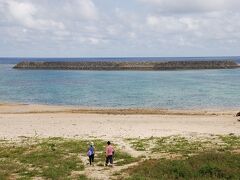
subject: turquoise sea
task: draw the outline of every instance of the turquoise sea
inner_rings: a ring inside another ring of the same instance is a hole
[[[20,70],[12,69],[14,63],[10,64],[5,61],[0,64],[0,102],[14,102],[36,104],[63,105],[72,105],[92,107],[108,107],[131,108],[159,108],[182,109],[217,108],[240,108],[240,69],[206,70],[170,71],[95,71],[35,70]]]

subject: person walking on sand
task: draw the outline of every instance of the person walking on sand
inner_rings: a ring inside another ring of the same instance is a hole
[[[94,161],[94,155],[95,151],[94,148],[94,144],[95,143],[91,142],[89,147],[88,150],[87,155],[89,158],[89,162],[91,166]]]
[[[106,164],[104,165],[108,166],[108,165],[112,166],[113,165],[113,161],[114,149],[110,142],[110,141],[107,142],[106,151]]]

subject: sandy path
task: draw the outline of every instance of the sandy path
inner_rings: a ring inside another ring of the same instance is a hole
[[[83,174],[89,178],[92,179],[113,179],[117,179],[117,176],[114,176],[114,173],[120,173],[120,171],[127,169],[130,167],[137,165],[139,162],[143,161],[143,159],[137,162],[135,162],[128,164],[120,166],[118,166],[114,165],[113,167],[99,166],[98,165],[94,163],[94,166],[90,166],[89,163],[88,157],[84,154],[80,154],[79,156],[85,166],[84,172]],[[121,151],[124,151],[130,154],[131,156],[136,158],[140,156],[144,152],[139,152],[134,149],[127,143],[123,141],[118,139],[119,140],[113,142],[119,146],[117,147],[121,149]],[[99,154],[101,152],[96,152],[96,154]],[[104,164],[106,162],[100,162]],[[115,160],[114,163],[116,162]]]

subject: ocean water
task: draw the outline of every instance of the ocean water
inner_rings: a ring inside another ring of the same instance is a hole
[[[218,108],[240,108],[240,69],[204,70],[170,71],[93,71],[37,70],[20,70],[12,69],[13,64],[0,64],[0,102],[12,102],[40,104],[61,105],[73,105],[89,107],[107,107],[130,108],[158,108],[181,109]]]

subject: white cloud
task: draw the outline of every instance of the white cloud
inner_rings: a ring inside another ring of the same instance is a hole
[[[159,16],[149,15],[146,20],[147,25],[149,25],[152,30],[159,33],[169,34],[176,33],[180,33],[187,30],[187,25],[178,18],[169,16]]]
[[[196,19],[188,17],[182,17],[184,18],[180,18],[179,21],[185,25],[188,30],[195,30],[199,29],[199,21]]]
[[[65,0],[64,2],[63,0],[60,9],[58,10],[62,12],[58,12],[60,13],[66,18],[77,20],[83,20],[90,21],[97,20],[99,16],[98,10],[94,3],[90,0],[75,0],[67,1]]]
[[[98,18],[98,15],[97,10],[94,3],[90,0],[78,0],[80,10],[79,8],[79,11],[82,15],[83,16],[88,19],[93,19],[93,20]]]
[[[195,18],[187,16],[183,17],[173,16],[164,16],[152,15],[148,15],[146,19],[146,24],[155,31],[163,33],[171,34],[174,33],[181,33],[185,32],[189,33],[189,31],[195,31],[200,29],[202,24],[200,23],[203,23],[204,19],[200,18]]]
[[[83,0],[0,0],[0,56],[4,54],[1,48],[8,49],[8,52],[15,52],[15,49],[19,49],[24,52],[36,52],[47,53],[40,56],[46,56],[50,55],[54,52],[59,53],[57,56],[65,55],[74,56],[82,55],[87,56],[97,55],[102,56],[157,56],[192,55],[218,55],[217,52],[224,54],[229,54],[239,52],[240,43],[240,13],[236,10],[240,1],[234,0],[156,0],[114,1]]]
[[[224,12],[222,13],[215,14],[210,13],[202,14],[201,16],[197,15],[193,16],[192,15],[178,16],[163,16],[155,14],[156,15],[149,15],[146,19],[146,26],[149,27],[148,32],[152,35],[152,39],[164,39],[170,42],[171,41],[184,46],[188,45],[189,46],[195,47],[196,45],[200,47],[207,47],[212,50],[212,44],[219,44],[219,48],[223,48],[226,46],[232,46],[234,43],[236,46],[237,39],[240,40],[240,34],[238,30],[240,27],[240,23],[238,20],[240,16],[239,14],[228,12]]]
[[[151,26],[157,26],[161,23],[160,22],[159,18],[153,15],[149,15],[147,18],[147,24],[149,24]]]
[[[19,2],[12,0],[11,0],[7,2],[8,7],[7,7],[12,18],[16,20],[23,25],[29,28],[36,29],[42,29],[55,28],[64,29],[64,25],[60,22],[57,22],[53,20],[36,18],[35,16],[37,13],[37,9],[32,3],[26,2]]]
[[[218,44],[220,49],[233,46],[237,44],[237,39],[240,40],[240,34],[238,31],[240,24],[240,15],[236,9],[240,1],[234,0],[182,0],[138,0],[144,3],[150,5],[150,10],[145,19],[146,25],[148,28],[149,34],[152,34],[152,39],[165,39],[167,43],[172,42],[180,45],[186,48],[189,47],[193,48],[197,46],[199,48],[205,48],[214,49]]]
[[[151,5],[157,6],[159,12],[174,13],[189,13],[208,12],[216,11],[233,10],[237,10],[236,6],[238,8],[240,4],[239,0],[138,0],[145,3]]]

